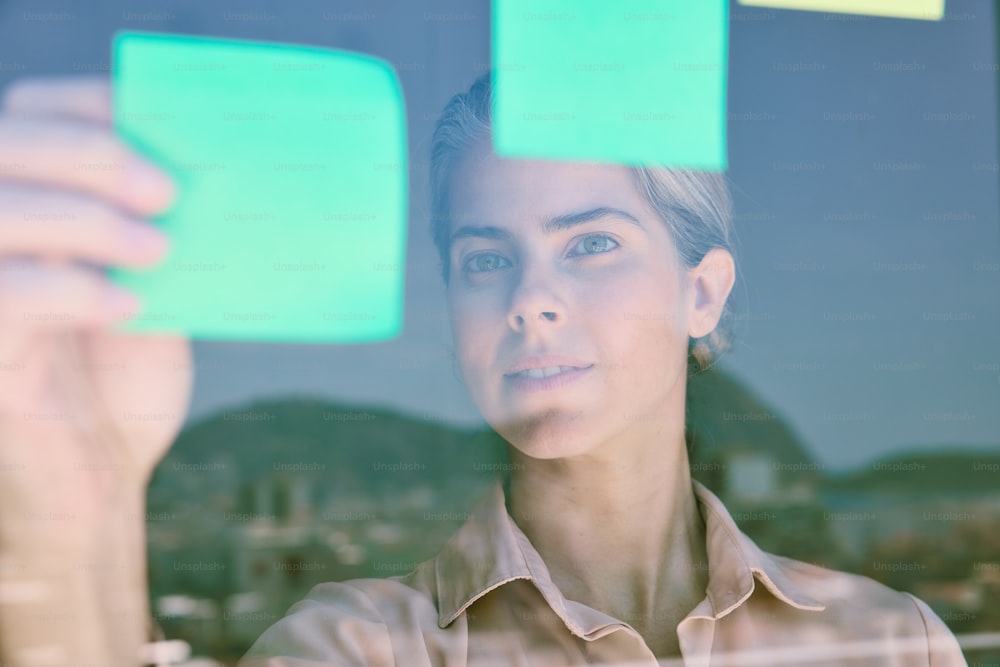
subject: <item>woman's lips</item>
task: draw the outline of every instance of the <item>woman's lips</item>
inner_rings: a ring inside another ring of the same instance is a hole
[[[579,380],[586,376],[593,369],[593,364],[583,367],[562,367],[557,373],[541,377],[532,377],[524,372],[504,375],[504,378],[516,389],[527,393],[531,393],[562,388]],[[532,369],[528,372],[537,375],[541,372],[548,373],[556,367],[550,367],[545,369]]]

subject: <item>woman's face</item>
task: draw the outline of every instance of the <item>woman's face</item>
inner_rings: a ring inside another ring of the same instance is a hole
[[[586,454],[602,443],[624,435],[653,436],[672,420],[684,420],[683,400],[691,308],[689,277],[677,257],[668,228],[635,189],[628,168],[605,165],[497,159],[485,139],[464,155],[454,171],[451,187],[451,244],[448,295],[457,354],[465,384],[487,423],[526,456],[548,459]],[[543,379],[523,375],[527,368],[533,374],[557,372]]]

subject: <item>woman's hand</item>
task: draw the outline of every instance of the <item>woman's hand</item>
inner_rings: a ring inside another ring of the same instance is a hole
[[[18,600],[31,601],[31,580],[14,587],[20,573],[44,561],[49,571],[58,570],[58,553],[76,559],[76,575],[87,574],[87,559],[122,564],[122,575],[144,590],[144,561],[142,530],[146,481],[183,426],[193,383],[189,340],[174,336],[127,335],[111,332],[113,322],[138,311],[138,303],[112,285],[102,272],[103,266],[152,267],[168,253],[167,238],[145,219],[168,208],[175,194],[171,181],[117,138],[112,130],[110,86],[106,79],[77,78],[17,81],[4,92],[0,114],[0,554],[6,569],[0,569],[0,620],[11,617]],[[8,623],[1,623],[3,649],[17,639]],[[102,603],[124,613],[129,604]],[[109,579],[94,565],[95,579]]]

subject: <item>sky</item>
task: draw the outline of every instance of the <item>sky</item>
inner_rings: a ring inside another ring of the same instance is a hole
[[[734,194],[739,265],[737,345],[720,363],[789,423],[816,459],[833,470],[856,466],[901,450],[960,446],[1000,448],[1000,215],[998,210],[997,79],[994,8],[988,0],[948,0],[944,20],[935,22],[731,6],[728,100],[729,180]],[[345,403],[389,407],[423,418],[464,425],[481,423],[451,361],[448,318],[427,225],[426,158],[434,119],[451,95],[464,90],[490,62],[488,2],[381,0],[297,3],[98,2],[85,12],[75,2],[0,1],[0,84],[18,76],[107,72],[109,36],[122,28],[302,43],[368,52],[395,64],[407,100],[411,161],[411,202],[404,332],[395,342],[350,346],[194,342],[197,373],[189,420],[263,399],[316,395]]]

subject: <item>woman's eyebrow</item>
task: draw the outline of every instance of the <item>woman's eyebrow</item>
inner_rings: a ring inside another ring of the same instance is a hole
[[[611,216],[618,217],[635,224],[641,226],[639,220],[623,210],[611,207],[599,207],[590,210],[553,217],[545,221],[542,226],[543,232],[547,234],[566,229],[602,218]]]
[[[614,216],[635,224],[641,226],[640,222],[632,215],[620,209],[609,207],[600,207],[580,212],[557,216],[547,219],[542,225],[542,230],[545,234],[549,234],[567,229],[605,217]],[[510,240],[512,236],[508,230],[494,226],[471,226],[467,225],[459,228],[450,236],[451,243],[462,238],[482,238],[494,240]]]

